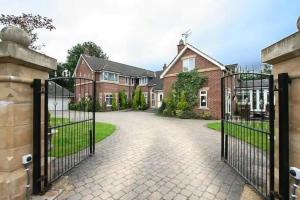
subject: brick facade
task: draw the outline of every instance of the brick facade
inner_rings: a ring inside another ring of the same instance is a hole
[[[115,94],[117,98],[117,102],[118,100],[118,93],[122,91],[123,91],[127,94],[128,100],[132,100],[134,92],[137,86],[137,84],[131,85],[126,84],[126,78],[120,74],[119,77],[119,83],[100,80],[100,73],[102,72],[95,72],[91,70],[91,69],[83,59],[79,64],[75,73],[74,76],[80,78],[86,78],[95,80],[94,79],[94,73],[96,76],[96,96],[102,106],[105,101],[105,95],[108,94]],[[77,101],[87,94],[89,95],[87,96],[92,96],[93,92],[92,87],[92,83],[87,83],[89,82],[82,79],[79,79],[76,81],[77,83],[75,96]],[[152,88],[152,86],[146,86],[140,86],[142,93],[146,93],[148,98],[147,102],[150,107],[150,91]],[[137,81],[136,79],[135,82]]]
[[[182,59],[191,57],[195,57],[195,67],[199,72],[201,74],[207,77],[208,79],[207,83],[203,87],[202,89],[207,90],[207,109],[200,109],[199,102],[194,110],[199,114],[205,111],[210,112],[213,119],[221,119],[221,78],[224,72],[218,66],[189,48],[187,48],[184,52],[167,72],[163,78],[163,91],[165,97],[169,93],[172,85],[176,82],[177,78],[177,74],[183,71],[183,64]],[[200,102],[200,99],[197,100]]]

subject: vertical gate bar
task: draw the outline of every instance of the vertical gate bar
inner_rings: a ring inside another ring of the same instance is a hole
[[[93,151],[93,144],[92,146],[93,141],[92,134],[92,130],[89,130],[89,141],[90,153],[89,151],[90,157],[92,155]]]
[[[224,92],[223,94],[224,88],[224,77],[222,77],[221,80],[221,158],[223,161],[224,157]]]
[[[32,193],[35,194],[39,194],[41,191],[41,79],[34,79],[33,82],[33,174]]]
[[[45,80],[44,93],[44,99],[45,97],[44,104],[45,102],[44,109],[44,190],[47,190],[48,186],[48,148],[49,150],[48,145],[49,140],[48,135],[48,128],[49,124],[48,123],[50,119],[48,119],[48,80]],[[51,168],[49,169],[51,170]],[[51,173],[51,171],[49,172]]]
[[[282,199],[287,200],[289,197],[289,109],[288,88],[289,80],[288,73],[282,73],[278,75],[279,98],[279,193],[282,198]]]
[[[270,200],[274,200],[274,121],[275,117],[274,102],[274,82],[273,75],[270,75],[269,78],[269,130],[270,142],[269,147],[270,145],[269,156],[269,181],[270,187],[269,192]]]
[[[95,130],[95,120],[96,104],[96,95],[97,97],[96,92],[96,77],[95,80],[93,82],[93,154],[95,154],[95,133],[96,135]]]

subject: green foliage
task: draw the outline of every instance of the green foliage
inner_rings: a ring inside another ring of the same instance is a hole
[[[183,72],[177,75],[177,80],[173,86],[171,91],[164,100],[165,105],[166,104],[164,109],[160,109],[164,116],[176,116],[182,118],[198,118],[197,114],[194,113],[193,110],[194,107],[197,102],[199,89],[202,87],[207,80],[207,77],[201,75],[195,70],[188,72]]]
[[[70,49],[69,48],[66,62],[66,68],[73,74],[75,68],[79,59],[80,55],[88,52],[89,55],[105,59],[108,59],[108,57],[106,53],[105,54],[101,47],[94,43],[95,42],[87,41],[89,42],[84,42],[81,44],[79,43],[74,46]]]
[[[164,109],[165,111],[166,105],[165,101],[164,100],[158,110],[158,114],[163,114]]]
[[[210,117],[212,117],[210,112],[208,111],[204,111],[206,112],[201,113],[200,117],[203,119],[208,120],[212,118]]]
[[[113,94],[112,99],[112,110],[114,111],[118,110],[117,101],[116,96],[117,95]]]
[[[128,107],[126,108],[132,108],[132,104],[133,104],[131,99],[129,99],[126,106]]]
[[[177,97],[179,97],[180,94],[183,90],[185,93],[187,102],[187,106],[191,109],[194,107],[198,98],[198,94],[199,90],[204,84],[207,80],[207,77],[201,75],[196,71],[198,70],[193,70],[189,72],[183,72],[178,74],[177,79],[177,80],[174,85],[175,92]]]
[[[101,107],[100,101],[97,99],[96,101],[95,110],[96,112],[100,112],[102,108]]]
[[[181,91],[179,100],[177,104],[177,110],[181,110],[183,111],[187,109],[188,107],[188,105],[185,94],[185,91]]]
[[[143,94],[141,94],[140,97],[140,109],[142,110],[146,110],[147,108],[146,100]]]
[[[135,90],[133,100],[133,108],[134,110],[138,110],[140,107],[141,103],[140,101],[141,91],[140,87],[137,87]]]
[[[127,108],[127,104],[125,91],[120,91],[119,93],[119,97],[120,109],[126,109]]]

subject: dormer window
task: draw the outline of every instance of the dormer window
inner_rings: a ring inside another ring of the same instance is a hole
[[[139,83],[140,85],[144,85],[148,84],[148,77],[143,77],[139,79]]]
[[[183,65],[183,72],[187,72],[192,70],[195,69],[195,58],[188,58],[186,59],[185,59],[182,61]]]
[[[119,82],[119,75],[115,73],[109,72],[103,72],[101,77],[101,81],[102,80],[106,81]]]

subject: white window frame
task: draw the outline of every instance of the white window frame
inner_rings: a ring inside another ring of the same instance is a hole
[[[102,75],[101,77],[100,75],[101,81],[114,82],[119,83],[119,75],[117,73],[104,71],[103,70]],[[109,75],[113,75],[114,77],[114,79],[112,80],[109,79]]]
[[[208,107],[208,97],[207,99],[208,95],[208,91],[206,90],[200,90],[199,93],[199,108],[202,109],[207,109]],[[206,105],[204,106],[201,105],[201,97],[205,97],[206,103]],[[204,94],[202,94],[203,91]]]
[[[141,77],[139,80],[139,84],[142,85],[147,85],[148,83],[148,77]]]
[[[182,61],[183,72],[187,72],[192,70],[195,69],[195,64],[196,66],[195,61],[196,63],[195,57],[192,57],[184,59]]]
[[[131,78],[131,85],[133,86],[135,83],[135,79],[133,78]]]
[[[113,106],[112,105],[113,94],[109,93],[110,94],[105,94],[105,98],[106,106],[111,107],[109,106]],[[111,104],[108,104],[108,103],[107,99],[111,99]]]

